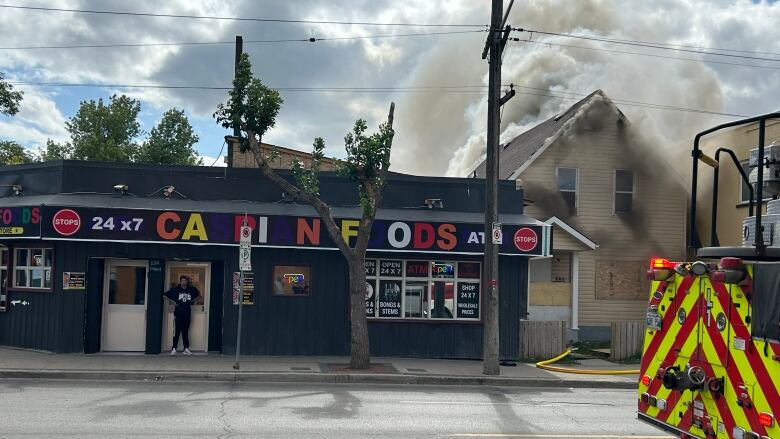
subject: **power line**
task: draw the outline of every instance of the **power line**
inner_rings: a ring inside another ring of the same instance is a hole
[[[780,70],[780,66],[768,66],[752,64],[735,63],[724,61],[707,60],[703,59],[677,57],[662,55],[628,51],[590,47],[558,43],[546,42],[518,39],[512,41],[519,42],[530,43],[540,45],[563,47],[594,51],[634,55],[656,58],[705,63],[710,64],[729,65],[743,67],[776,70]]]
[[[727,53],[720,53],[708,51],[689,49],[680,47],[676,48],[671,47],[667,47],[653,43],[639,41],[621,40],[610,39],[599,37],[562,33],[550,32],[531,29],[516,28],[512,30],[523,32],[528,32],[554,36],[595,41],[604,42],[614,44],[618,44],[667,50],[677,51],[708,55],[756,60],[776,62],[780,62],[780,59],[760,57]]]
[[[271,87],[277,90],[291,92],[354,93],[486,93],[487,86],[479,85],[451,85],[447,86],[388,87]],[[56,87],[75,87],[118,88],[161,89],[185,90],[228,91],[233,87],[174,85],[132,84],[67,83],[55,82],[9,81],[11,85]],[[718,112],[701,109],[678,107],[660,104],[620,99],[610,99],[611,101],[621,105],[634,107],[705,114],[734,117],[747,117],[737,114]],[[555,92],[545,89],[515,85],[515,87],[543,91],[547,93],[541,93],[516,91],[520,94],[563,99],[568,100],[576,100],[588,95],[574,92]],[[563,96],[550,93],[561,93]],[[574,95],[575,97],[564,95]]]
[[[239,17],[213,16],[181,14],[167,14],[136,12],[83,9],[58,8],[0,4],[0,8],[52,12],[66,12],[87,14],[129,16],[140,17],[170,18],[195,19],[252,22],[279,23],[331,24],[336,25],[390,26],[405,27],[476,27],[487,28],[485,24],[412,23],[385,23],[381,22],[314,20],[292,19],[261,18]]]
[[[203,42],[170,42],[148,43],[124,43],[102,44],[66,45],[19,46],[17,47],[0,47],[0,50],[26,50],[49,49],[70,49],[93,48],[123,48],[146,47],[185,46],[210,45],[234,45],[236,41],[207,41]],[[337,41],[371,39],[379,39],[401,37],[434,36],[479,33],[484,33],[486,30],[471,30],[467,31],[453,31],[418,33],[392,34],[380,35],[365,35],[355,36],[315,38],[315,37],[292,39],[245,40],[244,43],[312,43],[324,41]]]

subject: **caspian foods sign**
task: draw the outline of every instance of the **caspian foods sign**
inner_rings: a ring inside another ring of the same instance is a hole
[[[14,207],[10,208],[0,208],[0,237],[11,238],[40,237],[41,231],[41,209],[38,207]]]
[[[133,242],[158,242],[192,244],[235,245],[239,243],[244,214],[65,207],[43,207],[42,234],[44,238]],[[484,225],[477,223],[375,220],[368,249],[394,251],[444,252],[482,254],[484,246]],[[253,246],[312,248],[336,248],[321,219],[308,217],[252,215],[247,218],[252,233],[251,240]],[[550,240],[549,227],[536,225],[503,225],[504,236],[514,236],[513,240],[505,240],[498,250],[503,254],[549,256]],[[359,221],[354,219],[336,219],[343,237],[354,245],[358,232]]]

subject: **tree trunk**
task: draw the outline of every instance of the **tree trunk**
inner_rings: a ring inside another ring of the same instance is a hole
[[[365,255],[358,257],[348,261],[349,269],[350,301],[351,329],[351,350],[350,367],[353,369],[367,369],[370,367],[369,344],[365,303],[366,285],[366,279],[364,262],[365,260]]]

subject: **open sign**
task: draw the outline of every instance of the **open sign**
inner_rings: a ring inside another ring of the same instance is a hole
[[[305,278],[306,277],[302,274],[285,274],[283,277],[285,283],[290,284],[300,284],[304,282]]]
[[[437,263],[433,262],[432,265],[432,275],[435,277],[454,277],[454,264],[442,263]]]

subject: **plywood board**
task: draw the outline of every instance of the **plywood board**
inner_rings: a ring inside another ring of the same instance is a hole
[[[595,295],[597,299],[630,300],[643,300],[647,298],[648,293],[650,286],[650,282],[646,279],[645,274],[647,267],[647,261],[597,260],[595,270],[596,288]]]

